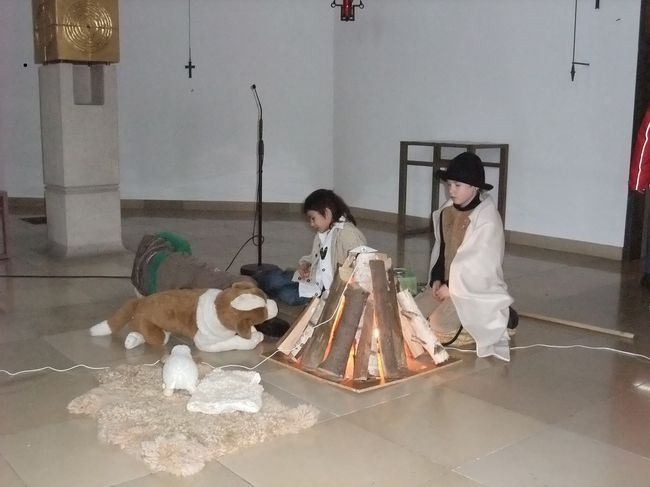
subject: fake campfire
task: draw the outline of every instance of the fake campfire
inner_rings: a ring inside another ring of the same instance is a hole
[[[458,362],[450,358],[430,328],[428,322],[421,313],[408,289],[400,290],[392,268],[391,259],[384,253],[362,253],[348,258],[336,273],[327,298],[314,298],[279,342],[278,349],[270,358],[280,363],[317,378],[356,392],[363,392],[401,381]]]

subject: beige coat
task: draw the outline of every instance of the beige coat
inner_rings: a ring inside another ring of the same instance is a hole
[[[366,245],[366,239],[362,232],[351,222],[345,222],[342,229],[334,228],[330,231],[336,232],[332,234],[331,245],[332,249],[329,250],[326,258],[330,258],[333,271],[335,272],[338,266],[343,264],[347,256],[349,251],[359,246]],[[299,259],[299,263],[305,262],[309,263],[311,267],[309,279],[314,283],[316,280],[316,275],[319,267],[312,265],[319,260],[319,251],[320,241],[317,233],[314,238],[311,253]]]

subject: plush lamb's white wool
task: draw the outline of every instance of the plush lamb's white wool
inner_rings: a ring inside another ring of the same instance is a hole
[[[198,381],[198,368],[191,355],[190,347],[183,345],[177,345],[172,348],[171,354],[165,362],[163,369],[163,391],[166,396],[171,396],[175,389],[183,389],[192,393],[196,389],[196,385]]]
[[[252,371],[226,371],[219,369],[215,369],[201,381],[187,404],[187,411],[200,412],[207,414],[218,414],[238,411],[242,411],[254,413],[259,411],[262,406],[262,398],[263,388],[260,383],[261,379],[259,373]]]

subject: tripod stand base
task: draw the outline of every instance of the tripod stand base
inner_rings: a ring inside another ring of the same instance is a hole
[[[260,264],[248,264],[241,266],[240,271],[240,275],[251,276],[259,272],[269,271],[274,269],[278,269],[278,265],[262,263]]]

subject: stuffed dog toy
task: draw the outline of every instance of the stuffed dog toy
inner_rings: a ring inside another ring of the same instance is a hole
[[[186,289],[165,291],[141,298],[129,300],[108,319],[90,328],[91,335],[100,336],[113,334],[130,323],[135,330],[129,333],[124,342],[125,348],[132,349],[146,342],[152,345],[164,345],[172,332],[192,339],[199,350],[210,352],[233,350],[251,350],[263,340],[264,335],[252,327],[276,316],[278,311],[275,301],[268,299],[264,293],[252,283],[239,282],[226,289]]]
[[[171,232],[161,232],[154,234],[147,234],[143,236],[138,246],[132,267],[131,280],[138,298],[160,292],[176,289],[225,289],[237,282],[248,282],[257,286],[256,281],[251,277],[231,274],[193,256],[189,242],[179,235]],[[256,326],[256,329],[268,337],[281,337],[290,327],[289,323],[279,318],[274,318]]]

